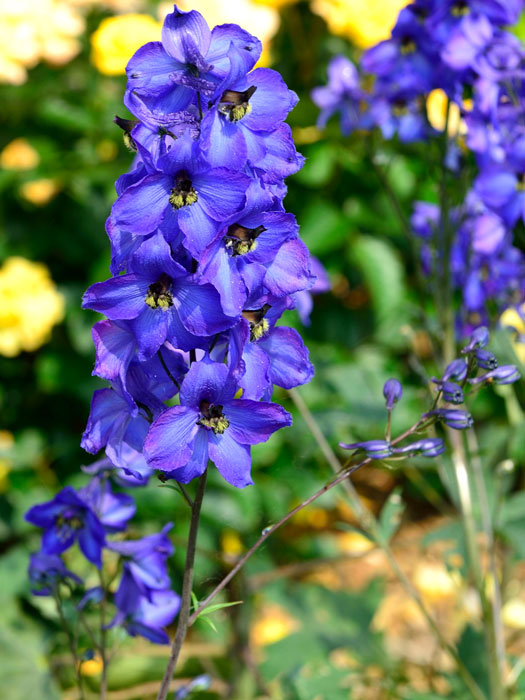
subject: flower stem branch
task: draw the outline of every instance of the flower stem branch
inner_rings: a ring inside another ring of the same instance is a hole
[[[165,671],[161,686],[156,700],[166,700],[181,649],[186,636],[189,625],[189,615],[190,611],[196,549],[196,544],[200,519],[200,514],[204,495],[207,477],[207,470],[199,479],[195,496],[193,501],[190,524],[183,581],[182,596],[176,634],[172,646],[169,661]]]
[[[376,543],[383,551],[391,568],[409,596],[416,604],[439,643],[453,660],[462,679],[474,698],[478,700],[485,700],[484,695],[459,656],[457,650],[444,637],[436,623],[427,610],[420,595],[399,565],[387,541],[382,534],[381,529],[375,517],[364,505],[355,488],[350,480],[345,480],[343,486],[356,513],[361,525],[371,536]],[[290,390],[290,395],[311,431],[314,438],[325,455],[332,469],[337,470],[336,464],[338,460],[306,404],[297,390]],[[401,436],[392,441],[395,444],[417,430],[421,426],[421,421],[414,426]],[[321,442],[317,439],[321,435]]]

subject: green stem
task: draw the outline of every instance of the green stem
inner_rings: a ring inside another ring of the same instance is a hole
[[[59,590],[57,588],[54,595],[56,606],[60,621],[68,640],[68,645],[72,659],[78,688],[79,692],[80,700],[85,700],[85,697],[80,665],[80,660],[78,656],[74,637],[65,617],[61,598]]]
[[[107,593],[102,568],[99,572],[99,579],[103,594],[100,604],[100,641],[99,650],[102,662],[102,672],[100,686],[100,700],[106,700],[107,694],[107,677],[108,661],[106,644],[107,640],[106,637],[107,633],[106,626],[106,615]]]
[[[453,429],[447,428],[447,432],[452,449],[452,459],[467,550],[469,564],[473,580],[481,602],[485,640],[485,646],[489,661],[491,696],[491,700],[502,700],[506,697],[500,660],[501,648],[501,637],[498,630],[501,622],[499,613],[494,609],[491,600],[487,597],[477,538],[477,527],[473,508],[474,494],[470,478],[471,469],[461,433]],[[450,216],[447,176],[445,164],[448,142],[448,126],[450,111],[450,99],[447,103],[447,114],[439,166],[441,174],[439,190],[441,218],[437,250],[443,253],[438,285],[436,291],[436,307],[439,313],[442,332],[442,348],[443,360],[445,367],[456,358],[456,350],[453,295],[451,273],[451,253],[454,233]],[[482,474],[477,476],[479,496],[481,501],[486,493]],[[484,518],[488,517],[490,521],[485,523],[489,537],[489,542],[493,542],[492,527],[487,511]],[[467,377],[471,367],[472,357],[468,366]],[[498,586],[497,575],[493,585]]]
[[[199,478],[196,494],[193,501],[190,524],[183,581],[182,596],[176,634],[172,646],[170,656],[156,700],[166,700],[181,649],[187,634],[190,612],[197,538],[202,504],[206,485],[207,471]]]
[[[448,642],[426,608],[420,595],[399,565],[388,543],[383,536],[378,521],[370,511],[366,508],[351,481],[347,479],[342,484],[345,491],[362,527],[369,533],[378,546],[382,549],[389,564],[407,594],[414,601],[442,648],[447,652],[454,662],[460,676],[473,697],[477,700],[486,700],[483,693],[464,664],[454,646]],[[290,394],[293,400],[332,469],[336,471],[340,468],[338,459],[321,432],[312,414],[297,390],[290,390]]]
[[[492,651],[492,675],[497,679],[494,690],[496,694],[495,697],[505,698],[505,682],[507,674],[506,654],[502,619],[501,615],[502,605],[502,599],[499,574],[496,556],[494,530],[483,471],[483,467],[479,452],[479,447],[475,430],[472,428],[467,431],[467,442],[470,458],[481,514],[481,520],[487,546],[491,579],[489,586],[484,586],[483,590],[487,607],[487,613],[491,620],[490,633],[490,639]]]

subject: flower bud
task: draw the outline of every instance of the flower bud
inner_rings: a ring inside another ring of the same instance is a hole
[[[442,392],[444,401],[455,404],[461,404],[464,400],[464,396],[462,388],[458,385],[452,382],[444,381],[446,382],[442,382],[440,388]]]
[[[498,361],[495,355],[491,352],[483,349],[479,349],[475,351],[475,356],[478,366],[484,369],[491,370],[496,369],[498,365]]]
[[[471,385],[480,384],[485,382],[498,384],[499,386],[516,382],[521,376],[519,371],[515,365],[504,365],[500,367],[477,377],[468,380]]]
[[[435,416],[449,427],[458,430],[470,428],[474,422],[472,416],[467,411],[456,409],[442,409],[444,408],[431,411],[423,416],[426,417]]]
[[[351,450],[363,450],[367,456],[372,459],[380,459],[388,457],[393,454],[393,448],[389,442],[381,440],[374,440],[348,444],[346,443],[339,443],[340,447]]]
[[[463,381],[465,379],[467,372],[467,364],[464,358],[460,358],[451,362],[447,367],[442,377],[442,381],[444,382],[452,379],[459,382]]]
[[[445,451],[445,446],[444,441],[440,438],[426,438],[400,448],[394,448],[394,453],[397,454],[409,455],[414,454],[419,454],[426,457],[435,457],[441,454]]]
[[[391,378],[384,385],[383,390],[383,394],[386,401],[386,407],[388,411],[391,411],[396,403],[401,399],[402,395],[402,388],[401,383],[397,379]]]
[[[462,350],[462,354],[466,354],[470,353],[479,348],[483,348],[488,344],[490,336],[488,330],[485,326],[481,326],[474,331],[471,335],[469,342]]]

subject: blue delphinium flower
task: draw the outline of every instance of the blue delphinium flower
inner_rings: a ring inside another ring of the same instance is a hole
[[[49,502],[31,507],[25,516],[26,520],[44,530],[42,537],[42,554],[60,554],[73,545],[77,540],[83,555],[99,569],[102,564],[101,553],[106,541],[104,527],[93,510],[71,486],[66,486]]]
[[[220,93],[229,80],[241,78],[256,64],[261,52],[261,45],[259,41],[236,25],[224,25],[216,27],[211,31],[201,14],[196,11],[182,12],[175,6],[174,11],[165,18],[161,42],[150,42],[137,51],[127,66],[128,86],[128,95],[137,94],[150,111],[153,121],[160,114],[166,116],[187,108],[197,102],[197,93],[201,93],[207,100]]]
[[[111,543],[108,547],[122,557],[122,577],[114,597],[117,613],[111,625],[123,625],[131,636],[142,635],[157,644],[169,643],[169,638],[163,628],[172,622],[180,606],[180,597],[170,589],[170,581],[166,561],[173,552],[173,547],[167,534],[173,525],[167,524],[161,532],[140,539]]]
[[[341,133],[347,135],[360,126],[363,119],[363,114],[361,104],[365,97],[365,93],[360,84],[360,78],[357,70],[353,63],[346,57],[340,55],[333,58],[328,65],[328,84],[314,89],[311,94],[312,100],[321,110],[318,120],[318,126],[324,128],[331,117],[339,112]]]
[[[232,485],[240,488],[252,484],[250,446],[267,440],[274,431],[291,424],[291,416],[281,407],[275,404],[244,399],[234,399],[237,383],[225,364],[202,361],[193,364],[183,382],[180,393],[180,405],[167,409],[153,424],[145,441],[144,452],[149,465],[154,468],[171,472],[173,477],[184,484],[205,472],[209,458],[213,461],[221,474]]]
[[[44,596],[52,595],[56,590],[59,583],[70,581],[77,584],[81,584],[82,580],[67,568],[58,554],[48,554],[41,552],[37,552],[30,555],[30,562],[28,570],[29,579],[31,583],[33,595]]]
[[[105,314],[112,320],[129,320],[138,345],[139,359],[149,359],[167,339],[177,347],[186,350],[195,347],[199,342],[194,336],[210,336],[233,325],[233,319],[222,312],[219,295],[213,285],[200,283],[172,258],[168,244],[159,232],[142,244],[130,262],[131,272],[94,285],[85,293],[83,305]]]

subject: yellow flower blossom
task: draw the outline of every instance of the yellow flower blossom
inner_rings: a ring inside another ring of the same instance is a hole
[[[257,646],[263,646],[275,643],[283,639],[291,634],[297,629],[299,625],[298,621],[289,614],[285,609],[275,604],[271,604],[264,607],[256,619],[252,628],[252,637],[253,643]]]
[[[427,101],[427,113],[430,124],[435,130],[442,131],[445,129],[446,122],[447,104],[448,99],[446,93],[440,89],[435,89],[428,94]],[[450,104],[448,124],[448,135],[453,136],[459,133],[465,133],[466,127],[461,118],[460,109],[456,103],[452,102]]]
[[[78,38],[85,29],[84,17],[66,0],[0,0],[0,81],[17,85],[22,84],[27,80],[27,69],[33,67],[41,60],[45,60],[54,65],[64,65],[80,52],[81,44]]]
[[[525,601],[518,598],[514,598],[507,601],[503,607],[502,612],[502,622],[508,627],[512,629],[521,630],[525,629]]]
[[[461,580],[459,576],[456,572],[450,573],[443,564],[423,562],[416,567],[413,578],[414,584],[425,600],[430,603],[438,602],[450,599],[456,599],[459,595],[461,587]]]
[[[253,0],[257,4],[263,5],[274,8],[280,8],[286,5],[289,5],[297,2],[299,0]]]
[[[92,659],[88,659],[80,662],[80,671],[83,676],[93,676],[98,675],[102,672],[103,668],[103,663],[102,659],[98,653]]]
[[[52,326],[63,320],[65,304],[63,296],[58,292],[46,266],[40,263],[35,263],[21,257],[11,257],[6,260],[0,270],[0,354],[9,357],[14,357],[22,351],[34,351],[48,340]]]
[[[161,35],[161,24],[148,14],[125,14],[104,19],[91,37],[92,52],[91,59],[96,68],[105,75],[124,75],[127,63],[134,53],[144,44],[151,41],[160,41]]]
[[[331,32],[348,38],[361,48],[367,48],[389,37],[398,15],[401,9],[408,4],[408,0],[368,0],[364,2],[360,0],[313,0],[311,6],[313,11],[321,16],[326,21]]]
[[[242,553],[244,548],[241,540],[236,532],[232,530],[225,530],[221,536],[221,548],[224,554],[229,557],[236,558]]]
[[[375,548],[376,544],[367,537],[359,532],[355,531],[356,532],[345,532],[337,535],[337,546],[339,551],[345,554],[359,554],[367,552]]]
[[[102,162],[108,162],[116,158],[118,154],[118,150],[117,146],[114,141],[108,139],[104,139],[96,145],[96,151],[98,156]]]
[[[277,33],[280,21],[278,12],[272,7],[264,6],[268,3],[260,4],[251,0],[200,0],[197,4],[192,0],[179,0],[177,6],[184,11],[196,9],[203,15],[211,28],[218,24],[235,23],[256,36],[261,40],[263,47],[263,54],[258,65],[266,65],[270,62],[267,51],[269,47],[271,38]],[[164,3],[159,7],[159,16],[163,19],[165,15],[173,10],[173,4]]]
[[[0,452],[5,452],[11,449],[14,445],[14,436],[10,431],[6,430],[0,430]]]
[[[11,465],[10,461],[6,459],[0,458],[0,493],[4,493],[7,489],[8,483],[8,477]]]
[[[525,303],[521,308],[521,314],[514,308],[510,307],[504,311],[500,318],[500,322],[503,327],[512,329],[518,335],[525,337]],[[525,364],[525,343],[516,341],[513,344],[514,351],[521,362]]]
[[[37,206],[45,206],[59,191],[59,186],[56,180],[49,178],[43,178],[35,180],[29,181],[22,184],[19,189],[20,195],[28,201]]]
[[[31,170],[37,167],[40,161],[39,154],[25,138],[17,138],[12,141],[4,148],[0,154],[0,166],[7,170],[22,171]]]

